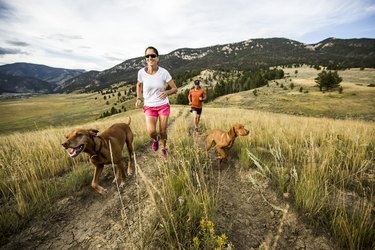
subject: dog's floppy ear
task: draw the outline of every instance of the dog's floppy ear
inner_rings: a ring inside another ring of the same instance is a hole
[[[231,138],[233,138],[237,136],[235,130],[235,128],[236,127],[232,126],[228,133]]]
[[[96,136],[99,131],[95,129],[89,129],[88,131],[91,136]]]

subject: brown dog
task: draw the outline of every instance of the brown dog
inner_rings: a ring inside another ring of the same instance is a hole
[[[218,129],[214,129],[210,131],[207,134],[206,149],[207,153],[215,141],[215,148],[219,156],[220,162],[219,160],[219,165],[220,167],[222,161],[227,157],[227,153],[223,150],[225,149],[228,150],[232,147],[237,136],[245,136],[249,134],[248,130],[244,128],[244,125],[240,124],[237,123],[232,126],[228,132]]]
[[[131,121],[130,116],[128,123],[118,123],[114,124],[102,132],[98,134],[99,131],[95,129],[76,129],[67,134],[66,141],[61,144],[66,149],[72,149],[69,153],[68,151],[70,157],[75,157],[82,152],[89,154],[91,163],[95,166],[94,174],[91,186],[99,193],[102,194],[107,191],[97,183],[105,164],[112,164],[111,157],[110,146],[111,144],[113,163],[116,164],[116,177],[114,180],[119,182],[121,188],[124,184],[125,175],[124,170],[125,166],[123,157],[122,156],[122,151],[125,144],[126,143],[129,156],[127,172],[130,176],[132,174],[133,134],[129,126]]]

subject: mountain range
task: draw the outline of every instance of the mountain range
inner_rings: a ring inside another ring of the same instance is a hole
[[[265,39],[251,39],[240,42],[194,49],[190,48],[183,48],[175,50],[165,55],[160,55],[160,65],[169,70],[173,76],[193,71],[200,71],[205,69],[228,70],[242,70],[260,67],[269,67],[283,65],[304,64],[325,66],[338,69],[358,67],[366,67],[375,68],[375,39],[364,38],[356,39],[343,39],[329,38],[315,44],[307,44],[284,38],[269,38]],[[54,71],[48,72],[48,67],[43,71],[34,72],[35,64],[22,65],[23,70],[19,69],[21,65],[17,64],[0,66],[0,73],[7,75],[36,78],[54,85],[52,92],[63,93],[96,91],[108,87],[112,84],[120,82],[135,83],[138,70],[146,65],[143,57],[136,57],[125,61],[109,69],[102,71],[91,71],[85,72],[78,70],[68,70],[60,69],[60,74],[52,75]],[[3,79],[0,75],[0,90],[3,89]],[[13,91],[17,91],[16,82]]]
[[[53,92],[56,87],[61,84],[67,80],[82,74],[86,71],[78,69],[73,69],[55,68],[44,65],[25,63],[14,63],[0,66],[0,92],[21,93],[49,93]]]

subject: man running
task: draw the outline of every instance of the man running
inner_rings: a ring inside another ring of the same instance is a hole
[[[200,118],[202,111],[202,105],[204,100],[206,100],[206,94],[204,90],[200,87],[200,81],[195,79],[194,84],[194,88],[191,89],[188,96],[189,104],[191,108],[190,112],[192,112],[194,116],[194,121],[195,131],[199,132],[198,131],[198,126],[200,119]]]

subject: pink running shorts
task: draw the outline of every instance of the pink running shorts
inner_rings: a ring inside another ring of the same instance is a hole
[[[158,117],[159,116],[169,116],[170,112],[170,103],[169,105],[168,103],[163,105],[154,107],[147,106],[143,106],[143,110],[146,116]]]

